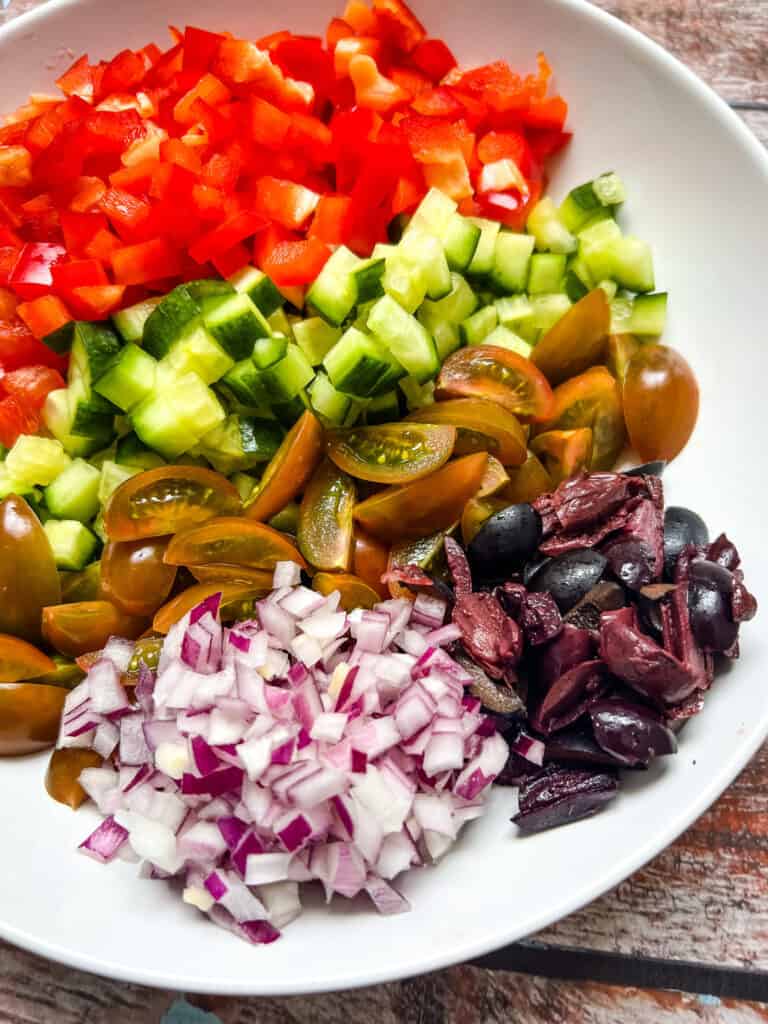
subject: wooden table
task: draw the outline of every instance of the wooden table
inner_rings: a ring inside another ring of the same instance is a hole
[[[535,937],[486,958],[480,966],[460,966],[425,977],[345,994],[306,998],[247,1000],[191,998],[192,1007],[179,994],[112,982],[52,964],[0,943],[0,1023],[27,1024],[156,1024],[167,1014],[163,1024],[323,1024],[329,1022],[392,1024],[653,1024],[725,1021],[746,1024],[768,1021],[768,744],[731,788],[680,840],[608,895]],[[654,38],[688,64],[736,108],[759,138],[768,145],[768,0],[599,0],[599,5]],[[43,0],[12,0],[0,24]]]

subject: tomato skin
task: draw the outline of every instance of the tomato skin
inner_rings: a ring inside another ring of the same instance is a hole
[[[347,571],[350,566],[352,550],[353,522],[352,517],[356,499],[356,488],[353,479],[342,471],[327,458],[320,465],[307,485],[300,508],[297,541],[300,550],[306,561],[318,569],[328,571]]]
[[[358,527],[354,533],[352,559],[352,572],[380,595],[383,600],[389,596],[387,585],[383,583],[381,578],[387,571],[389,548],[373,537]]]
[[[451,462],[430,476],[405,486],[388,488],[359,504],[355,510],[355,519],[369,532],[381,540],[392,542],[402,539],[423,537],[442,529],[446,529],[459,520],[466,501],[475,494],[480,485],[487,466],[487,454],[477,453]]]
[[[189,567],[189,571],[199,583],[209,583],[213,582],[241,584],[262,587],[266,590],[271,590],[274,573],[270,570],[253,569],[245,566],[220,563],[209,563]]]
[[[555,484],[547,471],[534,453],[529,453],[528,457],[522,466],[511,470],[509,474],[509,483],[501,490],[501,495],[511,504],[528,503],[532,502],[543,493],[548,493],[554,489]]]
[[[27,642],[16,637],[8,635],[0,635],[0,683],[11,683],[26,679],[28,680],[55,671],[56,666],[52,659]]]
[[[610,307],[605,292],[599,288],[595,288],[575,304],[539,341],[533,351],[531,358],[552,385],[556,385],[602,361],[610,325]]]
[[[222,621],[232,621],[237,618],[247,618],[252,616],[254,603],[271,592],[272,588],[271,583],[264,587],[248,584],[223,583],[214,581],[195,585],[187,589],[160,608],[153,618],[152,628],[155,632],[165,635],[173,624],[183,617],[187,612],[210,596],[220,593],[222,596],[219,614]]]
[[[489,455],[487,458],[487,465],[480,486],[477,491],[475,497],[481,499],[494,495],[503,489],[509,482],[509,476],[504,467],[497,459]]]
[[[295,561],[305,567],[304,560],[291,542],[282,534],[265,524],[241,517],[222,517],[180,533],[171,540],[163,558],[167,565],[184,566],[217,563],[246,566],[253,569],[272,570],[278,561],[285,560]]]
[[[250,518],[263,521],[269,520],[301,492],[321,460],[323,448],[323,429],[318,419],[307,410],[287,434],[278,450],[264,471],[259,489],[255,497],[246,508],[245,513]]]
[[[592,429],[592,453],[588,467],[593,470],[606,470],[612,468],[624,445],[625,430],[620,387],[616,380],[605,367],[594,367],[589,370],[560,384],[554,391],[555,404],[551,418],[536,429],[538,434],[551,430],[571,430],[586,427]]]
[[[541,434],[532,441],[531,449],[534,454],[541,457],[555,485],[588,467],[592,453],[592,432],[588,427],[569,430],[551,430]]]
[[[80,773],[86,768],[102,766],[102,758],[94,751],[83,748],[66,748],[54,750],[49,761],[45,779],[46,790],[53,799],[75,810],[89,798],[79,782]]]
[[[440,401],[409,414],[406,420],[416,422],[447,423],[457,428],[457,434],[453,455],[467,455],[484,449],[503,464],[509,466],[519,465],[526,459],[526,435],[517,418],[498,403],[479,398],[460,398]]]
[[[167,538],[148,538],[129,542],[109,541],[103,551],[101,561],[101,594],[128,615],[151,616],[167,598],[172,588],[177,572],[176,568],[165,563],[163,558],[169,542]]]
[[[48,644],[66,656],[75,657],[103,648],[110,636],[116,635],[136,640],[146,626],[146,618],[136,618],[126,615],[108,601],[99,600],[57,605],[43,608],[43,634]]]
[[[32,683],[0,684],[0,756],[12,756],[37,752],[54,744],[58,734],[60,718],[68,690],[63,688]]]
[[[461,520],[461,528],[462,540],[465,546],[469,545],[487,520],[496,513],[507,507],[510,503],[504,497],[490,496],[478,496],[469,500],[464,509]]]
[[[60,583],[51,548],[46,535],[35,514],[22,498],[12,495],[0,503],[0,631],[38,644],[42,638],[41,627],[41,614],[45,606],[59,603],[61,599]]]
[[[642,346],[629,363],[624,385],[624,412],[631,443],[643,461],[662,460],[671,461],[682,451],[694,430],[698,416],[699,402],[699,388],[694,374],[686,360],[675,350],[663,345]]]
[[[363,608],[370,609],[381,600],[380,594],[363,580],[353,574],[341,573],[319,572],[313,578],[312,584],[313,589],[326,596],[337,590],[340,594],[340,607],[346,611],[352,611],[356,608]]]
[[[60,572],[61,588],[61,603],[68,603],[97,600],[102,596],[101,583],[101,562],[93,562],[84,569],[78,572]]]
[[[456,429],[448,425],[393,423],[374,426],[329,431],[326,443],[328,457],[343,471],[354,477],[375,483],[392,484],[408,483],[428,475],[443,466],[450,458],[456,439]]]
[[[550,415],[553,401],[552,390],[544,375],[531,361],[511,351],[494,346],[479,345],[461,349],[452,354],[443,365],[437,380],[436,398],[480,397],[494,401],[522,419],[535,422],[544,420]]]
[[[623,391],[623,386],[629,364],[634,356],[640,350],[641,344],[634,335],[626,333],[611,335],[608,339],[606,357],[606,366],[616,379]]]
[[[199,524],[214,516],[235,515],[241,510],[241,500],[236,488],[224,477],[212,470],[194,466],[177,466],[169,465],[146,471],[128,479],[113,493],[105,509],[104,516],[105,529],[110,540],[127,541],[172,534]]]

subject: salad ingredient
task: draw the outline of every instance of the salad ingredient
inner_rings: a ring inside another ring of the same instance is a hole
[[[146,626],[146,619],[126,615],[110,602],[102,599],[49,606],[42,609],[42,633],[46,642],[58,652],[69,657],[75,657],[103,648],[111,636],[122,636],[134,639],[139,636]]]
[[[572,477],[589,467],[593,451],[593,431],[587,427],[568,430],[549,430],[536,436],[531,443],[531,452],[540,458],[544,465],[547,473],[554,483],[559,483]]]
[[[271,582],[272,572],[268,570],[253,569],[245,566],[213,563],[188,566],[190,572],[199,583],[209,583],[213,582],[241,584],[258,587],[268,586]]]
[[[212,581],[191,586],[160,608],[153,618],[152,628],[155,633],[164,634],[196,605],[217,594],[221,594],[219,613],[222,621],[232,622],[239,618],[246,618],[253,615],[256,602],[269,591],[269,587],[260,580],[245,584]]]
[[[101,558],[100,585],[103,596],[128,615],[150,617],[163,603],[170,593],[177,575],[177,569],[163,561],[168,545],[168,538],[144,538],[134,541],[110,541],[105,545]]]
[[[285,437],[280,447],[264,471],[258,490],[246,507],[246,515],[257,520],[269,520],[280,511],[302,491],[322,458],[323,446],[323,431],[320,422],[309,411],[305,411]]]
[[[387,571],[389,550],[387,546],[358,527],[354,530],[352,557],[352,568],[355,575],[361,579],[383,599],[390,595],[386,586],[381,579]]]
[[[594,288],[576,303],[538,342],[531,359],[553,386],[582,373],[601,361],[610,327],[610,306],[602,288]]]
[[[486,520],[467,548],[467,552],[473,571],[479,578],[487,580],[505,579],[521,568],[537,549],[541,538],[541,518],[529,503],[510,505],[497,512]]]
[[[598,744],[619,763],[628,767],[647,766],[655,756],[662,756],[677,753],[677,743],[674,733],[664,724],[661,715],[646,706],[619,700],[604,700],[592,704],[588,710],[593,731]]]
[[[726,652],[732,649],[738,638],[738,621],[734,621],[732,613],[732,600],[736,585],[736,579],[728,569],[712,561],[695,561],[690,565],[688,580],[688,601],[691,629],[698,645],[706,652]]]
[[[600,810],[615,797],[618,789],[618,780],[615,774],[549,765],[541,772],[522,782],[519,794],[519,810],[513,819],[523,833],[532,833],[555,827],[590,816]]]
[[[644,460],[659,459],[669,461],[677,456],[689,440],[697,421],[699,404],[699,389],[690,366],[678,352],[664,345],[651,345],[642,347],[628,365],[623,390],[624,412],[627,428],[632,446]]]
[[[0,756],[13,756],[37,752],[53,745],[57,736],[62,712],[68,691],[62,687],[34,682],[0,683]]]
[[[81,748],[55,749],[51,755],[46,773],[45,782],[46,791],[55,800],[70,807],[75,810],[87,801],[88,796],[79,781],[81,773],[88,768],[99,768],[103,762],[101,756],[94,751]]]
[[[119,683],[119,668],[106,650],[68,699],[59,739],[60,748],[89,746],[107,759],[103,767],[85,770],[79,779],[106,819],[82,847],[107,861],[127,844],[155,877],[179,876],[185,900],[250,942],[273,942],[282,926],[300,910],[296,881],[321,880],[328,900],[336,893],[350,898],[365,890],[381,912],[396,913],[409,908],[391,884],[403,871],[445,856],[465,822],[481,815],[490,785],[508,758],[506,744],[463,691],[473,678],[442,649],[456,634],[444,625],[445,604],[384,601],[370,611],[340,612],[338,591],[325,597],[299,584],[300,566],[283,563],[276,568],[275,584],[290,581],[259,602],[254,617],[227,630],[220,626],[217,594],[192,607],[166,636],[156,671],[145,668],[132,702]],[[284,901],[272,901],[275,883],[291,889],[291,914],[280,916]],[[108,717],[120,709],[119,728]]]
[[[17,637],[0,634],[0,683],[13,683],[27,679],[33,679],[55,670],[55,665],[53,661],[31,644]]]
[[[491,346],[481,345],[460,350],[448,358],[441,369],[437,382],[436,398],[480,397],[495,401],[508,411],[525,420],[542,421],[547,419],[553,408],[553,394],[545,378],[529,360],[513,352]]]
[[[453,452],[457,432],[454,427],[446,425],[414,425],[407,422],[329,432],[327,440],[328,457],[343,470],[356,478],[384,484],[405,484],[428,475],[445,464]]]
[[[265,524],[243,517],[217,517],[177,534],[170,541],[164,555],[166,565],[185,566],[221,563],[246,566],[255,569],[272,569],[280,560],[290,560],[305,564],[293,544],[282,534]]]
[[[41,641],[41,616],[43,608],[49,604],[57,604],[61,599],[61,588],[51,545],[37,517],[24,499],[12,494],[0,503],[0,631],[34,643]]]
[[[517,417],[495,402],[472,398],[440,401],[410,413],[406,420],[424,423],[447,424],[456,428],[456,437],[453,449],[454,455],[465,455],[484,450],[497,459],[505,466],[517,466],[526,459],[526,437]]]
[[[670,505],[665,511],[664,522],[664,559],[665,579],[674,580],[674,570],[679,556],[686,546],[703,547],[709,545],[709,532],[705,522],[698,514],[689,509]]]
[[[301,504],[297,534],[298,547],[305,559],[316,568],[325,571],[347,571],[350,567],[352,556],[353,532],[353,512],[357,494],[355,484],[351,477],[328,459],[323,459],[307,485]]]
[[[536,428],[537,433],[548,431],[569,431],[582,428],[591,429],[591,454],[588,468],[599,470],[612,468],[624,446],[625,432],[621,392],[616,380],[604,367],[597,366],[567,380],[554,389],[554,405],[551,418]]]
[[[552,490],[554,486],[553,480],[538,458],[530,452],[522,465],[508,471],[509,482],[503,490],[503,497],[511,503],[518,503],[531,502],[541,495]]]
[[[344,611],[351,612],[357,608],[372,609],[381,600],[381,595],[361,578],[351,574],[339,573],[319,572],[313,577],[312,584],[313,589],[326,597],[337,591],[340,596],[339,605]]]

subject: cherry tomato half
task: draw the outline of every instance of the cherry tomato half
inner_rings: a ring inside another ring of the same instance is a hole
[[[393,545],[390,551],[388,563],[388,571],[411,565],[415,565],[427,572],[431,570],[442,561],[444,554],[445,531],[437,531],[431,535],[413,540],[401,541]],[[387,583],[391,598],[400,598],[413,599],[413,593],[406,585],[396,580],[391,580]]]
[[[500,494],[511,504],[529,503],[542,494],[552,491],[555,485],[548,473],[538,458],[531,452],[523,465],[509,471],[510,480]]]
[[[353,573],[379,594],[382,599],[386,599],[390,595],[386,585],[382,581],[382,576],[386,573],[390,548],[358,527],[354,531],[353,543],[352,562]]]
[[[510,478],[504,466],[495,458],[489,455],[487,461],[486,469],[475,497],[482,498],[495,494],[504,488],[505,485],[509,482]]]
[[[60,572],[61,590],[61,601],[65,603],[96,600],[101,596],[101,562],[95,561],[79,572]]]
[[[536,366],[542,371],[551,384],[556,385],[596,364],[601,362],[610,325],[610,307],[605,292],[600,288],[596,288],[574,305],[536,344],[531,357]]]
[[[342,470],[356,478],[383,484],[403,484],[419,479],[442,467],[451,456],[456,438],[456,428],[445,425],[392,423],[329,432],[326,443],[328,457]]]
[[[379,594],[361,579],[351,574],[320,572],[314,576],[312,583],[313,589],[326,596],[337,590],[340,594],[340,606],[346,611],[352,611],[356,608],[373,608],[381,599]]]
[[[526,439],[524,430],[515,416],[497,403],[478,398],[461,398],[452,400],[440,401],[409,414],[406,420],[418,422],[444,423],[457,427],[457,436],[454,448],[454,455],[470,454],[483,450],[496,457],[503,465],[512,466],[520,465],[526,458]]]
[[[187,529],[215,516],[239,514],[241,507],[241,500],[236,488],[223,476],[209,469],[184,465],[170,465],[143,472],[125,481],[112,495],[105,509],[104,518],[105,529],[110,540],[127,541],[171,534]]]
[[[245,514],[252,519],[267,521],[278,513],[302,491],[321,459],[323,450],[323,427],[311,412],[306,411],[288,433],[265,470],[260,483],[255,491],[255,496],[246,507]]]
[[[68,691],[63,688],[33,683],[0,684],[0,756],[11,756],[36,752],[50,746],[56,741],[63,705]]]
[[[391,542],[401,539],[424,537],[438,530],[448,528],[459,520],[465,503],[478,490],[487,466],[487,453],[477,453],[451,462],[430,476],[402,487],[388,488],[360,503],[355,510],[355,518],[366,530],[382,540]]]
[[[241,565],[256,569],[273,570],[278,561],[295,561],[304,566],[304,561],[296,548],[285,536],[264,523],[240,517],[222,517],[185,531],[172,538],[163,558],[167,564],[189,566],[214,563],[219,564]]]
[[[617,381],[607,369],[602,367],[595,367],[558,385],[554,392],[555,404],[551,418],[536,429],[539,434],[552,430],[570,430],[586,427],[592,429],[592,452],[589,468],[593,470],[606,470],[612,468],[624,445],[625,429],[620,388]]]
[[[98,600],[50,606],[43,609],[42,624],[43,634],[48,644],[65,656],[74,657],[102,649],[111,635],[120,636],[135,640],[146,627],[146,618],[135,618],[122,612],[109,601]]]
[[[588,427],[571,430],[554,430],[541,434],[531,442],[531,451],[541,458],[552,481],[556,485],[588,467],[592,451],[592,432]]]
[[[232,583],[256,586],[270,590],[272,586],[273,572],[269,570],[252,569],[246,566],[217,563],[208,563],[189,567],[191,573],[198,582],[203,583],[215,582],[224,583]]]
[[[177,571],[176,567],[165,563],[163,557],[169,542],[169,537],[159,538],[146,538],[128,542],[111,541],[104,548],[101,560],[101,594],[127,614],[138,616],[151,616],[166,600],[173,586]]]
[[[542,372],[529,360],[514,352],[494,346],[482,345],[459,349],[446,360],[437,379],[436,398],[480,397],[494,401],[518,417],[536,422],[546,419],[550,414],[553,400],[550,386]]]
[[[30,680],[56,670],[56,665],[52,659],[29,643],[14,636],[0,634],[0,683],[10,683],[22,680]]]
[[[643,345],[629,363],[624,384],[624,412],[631,443],[643,461],[663,460],[672,461],[686,445],[694,429],[698,417],[699,391],[695,376],[686,360],[676,351],[664,345]]]
[[[505,508],[511,503],[504,498],[496,496],[478,496],[469,500],[465,506],[461,521],[461,529],[462,539],[465,546],[469,545],[486,521],[493,515]]]
[[[221,593],[222,597],[219,612],[222,621],[233,621],[252,617],[255,603],[269,593],[272,589],[271,583],[265,587],[251,585],[214,582],[197,584],[189,588],[167,603],[155,614],[152,625],[153,631],[165,635],[170,627],[194,607],[214,594]]]
[[[623,333],[611,335],[608,339],[606,354],[606,364],[609,370],[617,380],[622,389],[630,361],[639,350],[641,346],[635,335]]]
[[[60,584],[50,543],[38,519],[27,503],[22,498],[12,495],[0,503],[0,632],[18,636],[33,643],[39,643],[41,639],[41,614],[44,606],[61,602]]]
[[[329,460],[325,459],[316,470],[306,488],[300,508],[297,542],[302,555],[317,569],[329,571],[345,571],[350,568],[353,531],[353,512],[356,500],[356,489],[353,479]]]
[[[45,788],[49,795],[58,802],[75,809],[81,806],[88,798],[86,793],[79,782],[79,776],[84,769],[91,767],[100,767],[103,759],[94,751],[83,748],[66,748],[52,751],[45,778]]]

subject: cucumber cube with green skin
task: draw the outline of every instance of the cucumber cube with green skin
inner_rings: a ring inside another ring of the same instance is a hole
[[[262,420],[231,414],[225,421],[201,438],[197,449],[220,473],[228,474],[247,469],[269,461],[276,452],[284,436],[284,432],[275,420]]]
[[[214,393],[196,373],[190,372],[178,377],[166,373],[158,374],[156,389],[132,411],[131,420],[135,432],[145,444],[170,460],[196,446],[199,439],[224,420],[225,413]]]
[[[260,371],[267,368],[282,360],[286,354],[288,346],[288,340],[283,334],[276,334],[268,338],[259,339],[255,344],[252,356],[253,362]]]
[[[128,411],[141,401],[154,387],[157,362],[147,353],[133,343],[128,343],[119,352],[106,371],[98,380],[94,386],[96,392],[123,411]]]
[[[98,503],[103,507],[117,488],[128,479],[142,471],[142,467],[122,464],[107,459],[102,465],[98,490]]]
[[[330,257],[307,293],[306,300],[326,321],[337,326],[341,325],[356,304],[358,297],[356,283],[352,273],[358,266],[361,261],[357,256],[344,246],[340,246]]]
[[[568,270],[565,275],[564,284],[565,293],[573,303],[577,302],[587,294],[589,290],[584,284],[578,275],[572,270]]]
[[[213,383],[225,375],[234,366],[234,361],[210,334],[200,318],[196,318],[187,327],[185,332],[159,364],[179,376],[191,372],[196,374],[207,384]]]
[[[298,346],[293,343],[289,343],[283,358],[262,371],[262,379],[265,391],[273,402],[288,402],[306,387],[314,378],[314,369]]]
[[[663,333],[665,328],[668,299],[667,293],[657,293],[653,294],[640,294],[635,297],[631,313],[626,328],[628,332],[643,336],[659,336]]]
[[[233,295],[207,301],[204,305],[203,321],[208,331],[228,355],[236,361],[251,356],[256,339],[270,336],[272,332],[266,319],[247,294],[236,293]]]
[[[501,228],[501,223],[480,218],[470,218],[471,223],[480,229],[480,235],[472,258],[466,270],[468,276],[481,279],[490,275],[494,262],[494,253],[496,240]]]
[[[366,423],[371,424],[393,422],[399,420],[401,415],[398,391],[393,390],[372,399],[366,407],[364,413]]]
[[[267,319],[272,335],[281,335],[288,339],[293,339],[293,322],[284,309],[280,308],[273,312]]]
[[[237,292],[247,294],[252,301],[266,318],[284,305],[285,299],[271,280],[266,274],[254,267],[244,267],[229,279],[231,284]]]
[[[503,348],[516,353],[529,359],[534,347],[506,326],[498,325],[486,338],[481,344]]]
[[[338,427],[343,425],[348,414],[353,401],[351,396],[340,391],[335,388],[326,374],[321,371],[317,373],[308,391],[311,407],[320,420],[327,426]]]
[[[59,440],[29,435],[20,435],[6,456],[5,468],[9,476],[24,485],[48,485],[67,468],[71,461]]]
[[[607,256],[612,265],[612,273],[604,275],[613,279],[620,287],[639,293],[652,292],[655,286],[653,259],[651,248],[646,242],[631,236],[627,236],[615,240],[608,245]]]
[[[192,293],[188,285],[184,284],[176,287],[167,295],[151,313],[144,324],[143,339],[143,346],[154,358],[160,359],[167,355],[185,332],[188,325],[200,315],[200,302]]]
[[[444,362],[448,357],[461,346],[461,340],[459,328],[455,324],[448,322],[441,322],[434,325],[431,331],[440,363]]]
[[[320,317],[313,317],[297,321],[293,328],[295,340],[309,361],[314,366],[320,365],[327,354],[341,336],[342,332],[340,328],[332,326]]]
[[[459,327],[460,340],[466,345],[477,345],[484,344],[487,336],[491,334],[498,325],[498,313],[494,305],[488,305],[481,308],[464,321]]]
[[[71,519],[86,523],[95,516],[99,508],[98,494],[101,477],[100,471],[82,459],[77,457],[45,490],[45,501],[50,512],[59,519]]]
[[[510,293],[519,293],[525,290],[528,278],[530,264],[534,246],[534,238],[529,235],[520,234],[507,231],[500,231],[495,238],[492,267],[490,275],[492,285],[503,292]]]
[[[391,363],[383,346],[378,340],[354,327],[350,327],[328,353],[323,361],[323,366],[334,388],[347,395],[366,397],[371,393],[378,383],[391,369]]]
[[[68,375],[69,384],[80,381],[86,389],[90,389],[92,383],[101,377],[121,348],[121,341],[110,328],[102,324],[92,324],[77,321],[74,327]]]
[[[17,480],[10,475],[4,464],[0,464],[0,501],[12,494],[22,495],[26,496],[35,494],[36,490],[33,485],[24,483]]]
[[[228,392],[239,402],[246,406],[257,406],[268,401],[260,370],[252,359],[247,359],[239,362],[227,373],[221,381],[222,390]]]
[[[470,266],[476,252],[481,235],[481,229],[469,220],[455,212],[438,235],[443,244],[446,257],[450,270],[464,272]]]
[[[439,236],[450,221],[457,209],[457,203],[437,188],[432,187],[421,200],[405,230],[404,234],[414,230],[426,230]]]
[[[367,302],[377,298],[383,294],[383,288],[382,281],[385,270],[386,261],[382,258],[372,257],[366,260],[362,260],[352,272],[353,279],[356,291],[356,304]]]
[[[565,315],[571,307],[571,302],[565,294],[560,293],[546,295],[532,296],[531,301],[533,312],[530,322],[532,327],[544,330],[548,330]]]
[[[562,254],[548,253],[534,253],[531,258],[527,290],[529,294],[546,294],[562,291],[566,265],[566,256]]]
[[[446,322],[453,324],[459,324],[472,314],[478,308],[478,298],[464,277],[454,271],[451,275],[451,291],[444,297],[435,301],[427,299],[423,302],[418,311],[417,317],[429,332],[435,334],[435,325]]]
[[[304,388],[298,394],[288,401],[282,402],[275,402],[271,408],[276,418],[284,427],[289,428],[301,417],[306,410],[311,408],[308,395]]]
[[[577,238],[570,232],[560,219],[558,209],[551,198],[547,197],[538,202],[528,217],[527,230],[535,238],[537,250],[549,251],[559,254],[566,254],[576,251],[578,244]]]
[[[43,406],[42,415],[43,422],[52,435],[59,440],[68,454],[74,457],[78,456],[85,457],[99,450],[110,442],[112,435],[112,425],[110,420],[105,436],[91,438],[76,436],[71,431],[73,419],[70,409],[70,396],[67,388],[53,390],[48,395]]]
[[[404,310],[390,296],[386,295],[377,301],[370,313],[368,320],[368,328],[404,368],[422,384],[436,375],[440,366],[434,342],[430,334],[419,321]]]
[[[125,342],[133,342],[140,343],[143,337],[144,326],[149,316],[162,300],[161,296],[144,300],[132,306],[112,314],[112,323]]]
[[[521,294],[497,299],[494,304],[497,311],[499,323],[504,326],[516,325],[529,319],[533,316],[533,307],[527,296]]]
[[[68,571],[81,571],[93,557],[99,542],[94,534],[78,520],[60,520],[50,519],[43,526],[52,550],[57,568]]]

